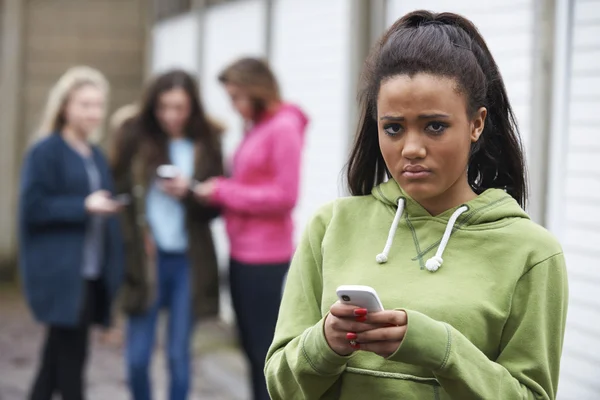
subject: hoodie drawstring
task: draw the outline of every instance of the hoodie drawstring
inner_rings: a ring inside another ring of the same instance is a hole
[[[428,259],[425,266],[428,271],[433,272],[437,271],[442,266],[443,262],[442,257],[451,235],[455,224],[459,216],[468,210],[468,206],[462,206],[453,213],[448,222],[443,236],[435,255],[432,258]],[[385,246],[382,252],[376,256],[377,263],[382,264],[387,262],[388,258],[393,242],[396,231],[405,207],[405,199],[401,198],[398,201],[398,207],[394,219],[390,228]]]
[[[376,256],[376,261],[380,264],[386,263],[388,260],[388,256],[392,246],[394,237],[399,223],[402,215],[404,211],[405,203],[405,199],[401,198],[398,201],[398,207],[393,221],[389,231],[388,236],[383,252]]]
[[[453,230],[456,221],[460,215],[468,210],[468,207],[464,206],[458,209],[454,212],[450,218],[440,244],[435,254],[432,258],[428,259],[425,265],[427,270],[431,272],[435,272],[442,266],[443,262],[442,256],[445,249],[447,245]]]

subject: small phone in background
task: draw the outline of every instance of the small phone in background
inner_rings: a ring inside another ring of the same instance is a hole
[[[361,285],[342,285],[337,288],[336,293],[340,301],[345,304],[357,306],[358,307],[367,309],[368,312],[376,312],[385,310],[376,291],[372,287]]]
[[[179,175],[179,170],[176,166],[172,165],[164,164],[166,165],[161,165],[157,168],[156,173],[159,178],[164,179],[173,179]]]
[[[118,194],[114,196],[113,200],[124,206],[131,204],[131,197],[129,194],[125,193],[121,194]]]

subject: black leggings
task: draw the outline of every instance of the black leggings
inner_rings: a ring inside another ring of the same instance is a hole
[[[246,264],[231,260],[230,271],[230,284],[231,294],[242,346],[250,364],[253,396],[254,400],[270,400],[263,371],[267,353],[273,339],[276,324],[281,300],[283,281],[290,263],[256,265]]]
[[[51,400],[56,392],[60,395],[62,400],[81,400],[85,398],[83,384],[85,367],[88,351],[88,342],[89,328],[101,306],[103,291],[99,281],[87,281],[85,285],[85,300],[79,324],[73,327],[48,326],[46,340],[42,350],[40,367],[30,395],[30,400]]]

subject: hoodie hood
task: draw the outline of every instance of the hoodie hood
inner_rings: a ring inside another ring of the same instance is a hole
[[[492,224],[510,218],[519,218],[530,219],[514,198],[501,189],[489,189],[469,202],[448,210],[438,216],[433,216],[418,203],[404,192],[395,180],[391,180],[379,185],[372,190],[372,194],[375,198],[394,210],[395,217],[390,228],[387,241],[382,252],[375,257],[379,264],[387,262],[397,228],[402,217],[413,220],[418,219],[433,219],[445,222],[446,228],[435,255],[426,261],[426,268],[432,272],[437,271],[443,263],[442,255],[455,229],[477,225]]]
[[[283,103],[273,116],[272,114],[271,119],[279,122],[290,123],[299,128],[298,130],[302,136],[303,140],[305,135],[307,126],[309,122],[309,118],[300,107],[294,104],[288,103]],[[264,122],[266,122],[270,119],[267,118]]]

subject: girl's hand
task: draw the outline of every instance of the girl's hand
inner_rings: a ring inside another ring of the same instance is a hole
[[[205,202],[209,200],[212,195],[214,194],[216,182],[215,178],[211,178],[203,182],[196,184],[193,189],[194,195],[197,200],[201,202]]]
[[[87,212],[91,214],[104,215],[110,215],[119,212],[122,208],[121,204],[111,198],[110,192],[103,190],[99,190],[92,193],[86,197],[85,202],[85,208]]]
[[[406,312],[399,310],[386,310],[380,312],[366,314],[365,323],[379,326],[368,331],[356,332],[355,340],[357,344],[355,347],[360,350],[372,352],[384,358],[387,358],[396,352],[406,333],[407,327],[407,317]]]
[[[177,199],[181,199],[187,195],[190,188],[190,181],[182,175],[179,175],[174,178],[170,179],[163,179],[159,182],[159,186],[161,190],[170,196]]]
[[[362,333],[379,328],[379,325],[375,325],[366,322],[367,310],[356,306],[348,305],[337,302],[330,308],[330,312],[327,316],[324,323],[324,333],[328,344],[333,351],[342,356],[347,356],[359,348],[355,345],[351,341],[356,338],[357,333]]]

